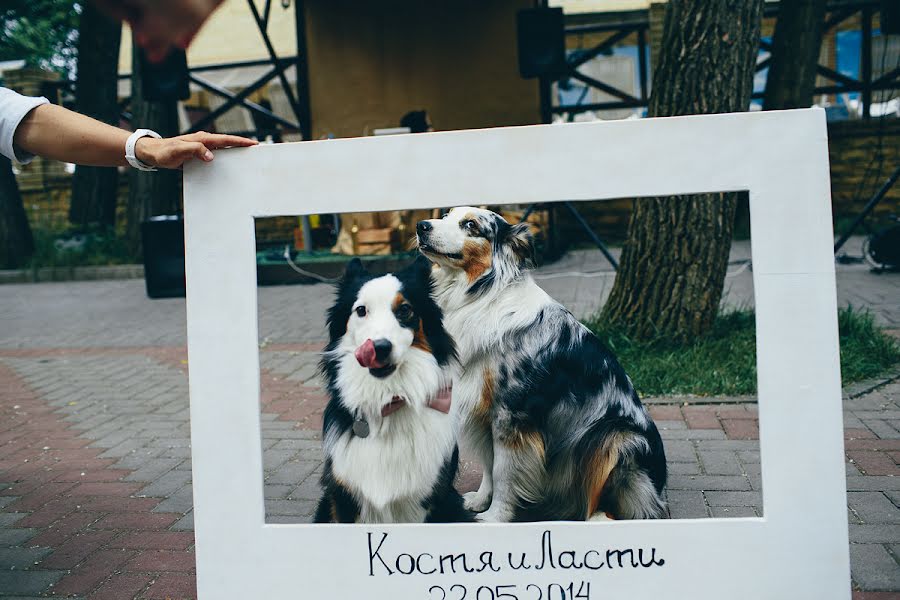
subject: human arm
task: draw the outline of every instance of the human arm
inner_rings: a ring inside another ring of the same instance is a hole
[[[128,166],[125,156],[125,144],[131,132],[101,122],[56,105],[43,104],[31,110],[20,123],[14,134],[14,146],[28,153],[56,160],[90,166]],[[159,139],[144,137],[138,140],[135,147],[135,155],[142,162],[150,166],[175,169],[194,157],[208,162],[214,159],[211,150],[232,146],[249,146],[257,143],[244,137],[199,132],[178,137]]]

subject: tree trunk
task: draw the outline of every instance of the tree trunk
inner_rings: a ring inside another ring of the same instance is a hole
[[[181,170],[160,170],[156,172],[147,172],[131,169],[129,175],[129,195],[127,213],[127,239],[130,250],[137,256],[141,254],[141,223],[151,216],[178,212],[181,190]],[[174,100],[162,102],[148,102],[143,99],[141,79],[141,65],[138,57],[139,47],[135,45],[132,58],[132,122],[135,128],[147,128],[157,132],[164,137],[178,136],[177,102]]]
[[[612,292],[603,312],[606,321],[623,327],[638,339],[664,339],[677,342],[685,342],[709,330],[718,311],[731,242],[736,198],[736,193],[714,193],[700,195],[645,198],[635,200],[620,265]],[[667,6],[660,54],[654,74],[649,116],[667,116],[745,111],[749,105],[759,37],[763,0],[670,0]]]
[[[0,268],[9,269],[21,268],[25,266],[34,251],[34,242],[10,160],[4,156],[0,156]]]
[[[92,2],[83,3],[79,29],[76,95],[76,111],[115,126],[119,124],[119,111],[117,96],[118,58],[122,24],[109,18],[97,10]],[[110,227],[114,226],[118,186],[118,173],[116,168],[77,166],[73,179],[69,219],[72,224],[83,227],[98,224]]]
[[[781,0],[773,40],[772,58],[768,73],[764,99],[764,110],[771,110],[809,107],[813,102],[816,74],[826,11],[826,0]]]

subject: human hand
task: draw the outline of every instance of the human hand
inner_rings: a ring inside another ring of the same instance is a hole
[[[142,162],[150,166],[171,169],[177,169],[190,160],[196,158],[206,162],[211,162],[214,158],[211,150],[229,147],[243,147],[257,145],[256,141],[235,135],[213,134],[204,131],[175,137],[159,139],[147,136],[140,138],[135,145],[135,156]]]
[[[127,21],[131,26],[135,43],[144,48],[147,58],[152,62],[161,62],[173,46],[183,48],[187,47],[211,13],[221,4],[222,0],[94,0],[99,7],[115,18]]]

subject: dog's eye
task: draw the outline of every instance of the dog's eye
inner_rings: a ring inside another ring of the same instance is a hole
[[[471,233],[475,234],[479,233],[479,228],[477,223],[473,220],[466,220],[464,224],[465,229]]]
[[[362,318],[366,316],[367,312],[366,307],[362,305],[355,308],[355,312],[358,317]]]
[[[409,304],[401,304],[396,310],[395,314],[397,319],[401,321],[405,321],[411,318],[413,314],[413,310]]]

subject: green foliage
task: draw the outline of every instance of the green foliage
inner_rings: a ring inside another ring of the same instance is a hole
[[[28,66],[37,67],[54,70],[67,74],[73,69],[76,52],[78,20],[80,9],[75,0],[4,0],[0,12],[0,60],[25,60]]]
[[[643,395],[689,394],[704,395],[731,395],[754,394],[756,389],[755,317],[753,311],[735,311],[720,315],[708,334],[686,345],[676,345],[663,340],[636,342],[621,331],[594,319],[586,323],[617,356],[639,391]],[[844,384],[877,376],[900,361],[900,346],[876,325],[871,314],[848,307],[839,311],[842,380]]]
[[[37,230],[33,232],[35,243],[35,251],[31,260],[30,268],[89,266],[128,264],[139,262],[136,257],[129,253],[126,242],[116,235],[113,229],[95,229],[85,232],[55,232],[44,230]]]
[[[885,334],[875,322],[871,313],[848,308],[839,311],[839,324],[842,377],[845,383],[856,381],[876,376],[892,365],[900,361],[900,349],[895,339]]]

